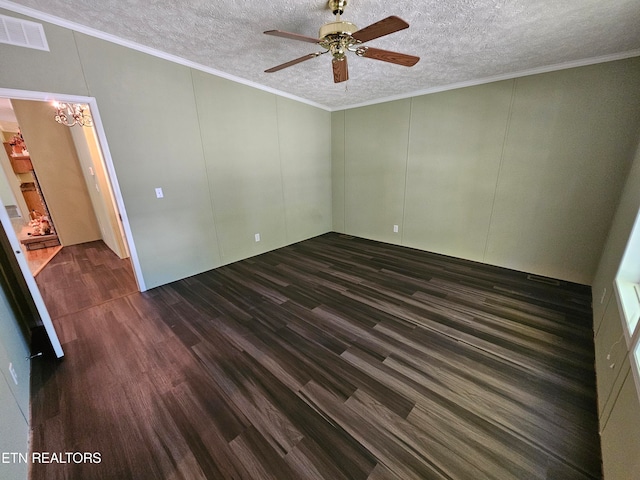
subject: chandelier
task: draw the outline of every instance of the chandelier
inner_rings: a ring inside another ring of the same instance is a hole
[[[55,112],[55,121],[66,126],[71,127],[77,124],[83,126],[89,127],[93,126],[92,118],[90,115],[88,107],[82,104],[75,104],[60,102],[54,102]]]

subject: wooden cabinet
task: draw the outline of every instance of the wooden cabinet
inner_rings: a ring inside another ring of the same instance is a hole
[[[23,183],[20,187],[28,209],[30,213],[34,211],[40,215],[44,215],[47,210],[42,199],[37,190],[34,182],[29,182],[27,183]]]
[[[29,156],[22,156],[18,157],[10,157],[11,164],[13,169],[16,174],[22,173],[26,173],[33,170],[33,167]]]
[[[29,155],[24,155],[14,156],[12,147],[8,142],[4,142],[4,146],[8,156],[10,160],[13,171],[17,174],[26,173],[33,170],[33,167]]]

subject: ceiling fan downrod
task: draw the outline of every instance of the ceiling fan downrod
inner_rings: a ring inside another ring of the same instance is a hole
[[[338,16],[342,14],[347,4],[347,0],[329,0],[328,5],[329,3],[329,7],[333,14]]]

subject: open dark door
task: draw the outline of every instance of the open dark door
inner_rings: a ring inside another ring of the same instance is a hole
[[[63,351],[54,327],[38,288],[25,260],[4,205],[0,202],[0,222],[2,226],[0,230],[0,285],[6,293],[19,324],[20,329],[31,347],[31,355],[50,354],[58,358],[63,357]]]

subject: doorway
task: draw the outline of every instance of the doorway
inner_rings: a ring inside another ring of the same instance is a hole
[[[54,113],[53,100],[85,105],[93,120],[92,128],[78,126],[72,127],[55,125],[64,129],[66,135],[70,137],[75,148],[77,167],[84,179],[85,184],[98,225],[98,239],[103,240],[105,244],[121,258],[129,258],[131,263],[139,292],[146,290],[118,184],[95,99],[88,97],[78,97],[4,89],[0,89],[0,103],[6,98],[17,104],[33,103],[38,104],[40,109],[46,112],[46,118],[38,121],[54,123]],[[47,328],[46,321],[49,317],[39,291],[33,277],[33,273],[27,268],[22,268],[23,264],[27,265],[24,256],[25,244],[21,243],[15,225],[20,225],[20,219],[10,219],[16,216],[22,217],[22,224],[33,219],[24,216],[30,214],[30,210],[20,198],[20,192],[14,188],[12,192],[15,202],[9,203],[4,198],[0,198],[2,224],[13,248],[11,253],[15,255],[26,280],[57,356],[61,357],[63,353],[61,348],[56,349],[54,344],[59,343],[52,324]],[[52,227],[60,237],[60,243],[71,245],[78,242],[72,229],[60,229],[64,224],[64,214],[57,214],[61,225],[56,225],[56,213],[51,212]],[[35,151],[29,151],[29,138],[34,139],[34,135],[41,135],[43,128],[31,128],[31,136],[26,136],[27,150],[33,162]],[[45,186],[48,179],[39,177],[37,164],[33,166],[41,186]],[[43,196],[47,204],[47,190],[54,191],[50,188],[43,188]],[[3,170],[0,174],[6,181],[7,172]],[[3,191],[3,196],[7,198],[7,193]],[[48,128],[48,124],[42,123]]]

